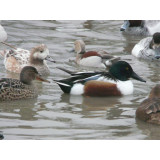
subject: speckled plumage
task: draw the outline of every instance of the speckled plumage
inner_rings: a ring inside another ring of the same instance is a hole
[[[20,80],[8,78],[3,78],[1,79],[0,80],[0,101],[9,100],[13,100],[32,98],[37,97],[37,92],[35,88],[34,89],[33,85],[27,85],[21,82]]]
[[[37,80],[46,82],[50,82],[41,77],[41,76],[38,72],[36,68],[32,66],[25,66],[22,70],[20,74],[20,79],[3,78],[0,79],[0,101],[15,100],[21,99],[25,99],[37,97],[38,93],[37,90],[32,83],[33,80]]]
[[[146,122],[158,124],[160,124],[160,85],[156,85],[151,91],[149,97],[143,101],[137,109],[136,112],[136,117]]]
[[[35,47],[30,51],[23,49],[20,48],[8,50],[2,51],[0,52],[1,54],[4,58],[4,63],[5,67],[8,71],[16,73],[20,73],[22,68],[27,65],[34,66],[38,71],[41,75],[46,76],[50,74],[49,68],[46,62],[45,63],[45,59],[49,54],[49,52],[46,45],[42,44],[40,45]]]

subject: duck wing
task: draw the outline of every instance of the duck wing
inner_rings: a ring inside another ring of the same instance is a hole
[[[24,88],[24,84],[22,83],[17,79],[6,78],[2,78],[1,80],[0,78],[0,90],[2,90],[8,88],[18,88],[16,89],[20,88]]]
[[[27,64],[28,64],[30,55],[30,51],[23,49],[18,48],[16,49],[6,50],[5,55],[5,60],[6,60],[8,59],[6,58],[13,57],[17,60],[20,65]]]
[[[141,105],[143,107],[144,105],[145,109],[146,114],[148,114],[160,112],[160,99],[158,98],[154,98],[150,99],[151,98],[144,100]]]

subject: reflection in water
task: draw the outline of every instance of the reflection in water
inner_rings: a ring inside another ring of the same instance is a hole
[[[8,34],[8,38],[7,42],[20,48],[29,49],[41,43],[46,44],[50,51],[50,54],[57,63],[53,65],[53,63],[48,63],[52,74],[46,78],[52,82],[50,84],[35,82],[39,90],[39,95],[37,99],[25,100],[9,102],[0,102],[0,130],[6,139],[159,139],[160,128],[154,125],[138,122],[135,118],[135,112],[138,105],[148,94],[153,86],[159,82],[160,76],[159,64],[137,59],[131,55],[131,51],[134,45],[144,37],[123,35],[119,30],[120,27],[123,21],[83,21],[2,21],[2,25],[3,25]],[[51,79],[61,79],[69,76],[63,72],[59,71],[56,67],[63,67],[73,71],[92,70],[94,68],[84,68],[80,67],[74,63],[69,62],[69,59],[75,59],[75,53],[70,53],[69,50],[73,48],[74,41],[78,39],[83,39],[87,46],[86,50],[104,50],[113,55],[121,56],[122,60],[125,60],[131,64],[136,73],[137,73],[147,81],[147,83],[142,85],[142,83],[137,81],[133,81],[135,89],[133,95],[121,97],[109,97],[105,98],[77,96],[72,96],[62,93],[58,86]],[[20,78],[18,75],[6,72],[1,58],[0,60],[0,77]],[[4,49],[7,47],[1,44],[0,45],[0,49]]]
[[[136,124],[139,130],[141,130],[141,134],[145,135],[145,139],[158,140],[160,140],[160,136],[159,132],[160,130],[160,126],[159,125],[147,123],[140,120],[136,118]]]
[[[61,101],[69,104],[74,104],[76,108],[81,106],[82,112],[81,110],[81,114],[87,118],[96,117],[101,117],[101,113],[104,114],[106,110],[110,109],[111,107],[115,107],[118,103],[118,102],[117,98],[110,97],[93,97],[77,96],[65,94],[62,94]]]
[[[2,119],[2,117],[4,118],[6,117],[5,114],[6,113],[8,118],[10,117],[11,119],[13,118],[12,115],[14,116],[15,114],[15,118],[18,117],[20,118],[18,119],[25,120],[35,120],[37,119],[35,115],[36,115],[36,110],[35,112],[34,107],[37,101],[37,99],[31,99],[29,100],[22,100],[18,101],[4,102],[0,102],[0,114]],[[11,116],[9,116],[10,114]]]

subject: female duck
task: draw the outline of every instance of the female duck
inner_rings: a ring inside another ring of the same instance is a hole
[[[72,75],[71,76],[71,77],[67,79],[59,80],[54,80],[60,87],[64,93],[69,93],[75,95],[97,96],[115,96],[128,95],[133,93],[133,85],[129,78],[132,78],[143,82],[147,82],[141,78],[134,72],[132,68],[127,62],[123,61],[119,61],[117,62],[116,62],[110,67],[109,72],[80,72],[74,73],[69,71],[65,69],[59,68],[62,70]]]
[[[37,92],[32,83],[33,80],[37,80],[46,82],[50,82],[44,79],[43,79],[36,69],[37,68],[35,68],[31,66],[25,66],[22,70],[20,74],[20,80],[16,79],[6,78],[1,78],[0,81],[0,101],[12,100],[25,99],[37,97]]]
[[[77,53],[76,59],[76,63],[83,66],[95,67],[99,67],[106,68],[106,65],[109,66],[114,62],[119,60],[120,58],[118,57],[109,55],[107,52],[103,51],[98,51],[100,52],[94,51],[90,51],[86,52],[85,48],[85,44],[83,40],[76,40],[74,44],[75,48],[75,52]]]
[[[46,60],[53,62],[55,62],[49,55],[49,51],[46,45],[42,44],[31,49],[33,50],[29,51],[24,49],[18,48],[13,47],[15,48],[14,49],[2,51],[0,53],[4,58],[4,63],[6,70],[16,73],[20,73],[23,67],[29,65],[35,67],[41,75],[46,76],[50,74],[49,68],[45,61]]]
[[[148,59],[152,60],[156,60],[160,58],[160,32],[156,32],[152,37],[148,37],[143,39],[137,44],[136,44],[132,50],[132,55],[138,58]]]
[[[160,86],[159,84],[155,86],[151,91],[149,97],[142,102],[136,111],[136,117],[146,122],[158,124],[160,124]]]

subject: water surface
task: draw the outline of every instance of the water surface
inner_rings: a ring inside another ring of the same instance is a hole
[[[159,83],[160,75],[159,64],[147,61],[139,60],[131,56],[131,51],[134,45],[144,37],[136,36],[131,36],[123,35],[119,30],[123,21],[1,21],[8,34],[8,38],[7,42],[20,48],[30,49],[36,45],[43,43],[48,46],[51,55],[57,62],[56,64],[48,63],[52,74],[47,78],[53,83],[47,84],[49,83],[37,83],[40,93],[37,99],[16,101],[12,102],[0,102],[0,130],[6,139],[94,139],[160,139],[160,126],[145,123],[140,121],[135,118],[135,113],[136,109],[149,93],[152,87],[157,83]],[[133,80],[135,88],[133,95],[121,97],[96,98],[80,96],[71,96],[63,93],[58,86],[51,79],[59,79],[69,76],[55,67],[59,66],[74,70],[81,70],[86,69],[69,62],[69,59],[75,59],[75,53],[68,52],[73,48],[74,41],[78,39],[82,39],[85,41],[87,50],[98,50],[102,49],[105,50],[113,55],[118,55],[131,64],[136,73],[143,77],[148,83],[143,83]],[[11,74],[5,70],[2,59],[0,59],[0,77],[17,77],[19,75]],[[0,45],[0,49],[5,49],[7,46]]]

